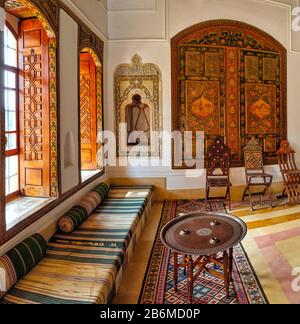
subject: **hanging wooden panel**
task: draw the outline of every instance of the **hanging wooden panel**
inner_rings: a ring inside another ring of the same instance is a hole
[[[281,141],[287,137],[286,70],[286,51],[284,47],[268,34],[252,26],[240,22],[228,20],[219,20],[201,23],[187,29],[175,36],[172,40],[172,98],[173,130],[186,131],[192,131],[195,137],[197,131],[205,131],[205,148],[209,146],[218,135],[224,136],[226,142],[230,149],[232,166],[244,166],[242,149],[253,135],[259,138],[264,144],[264,156],[266,164],[277,164],[276,153]]]
[[[80,58],[80,122],[81,144],[81,170],[97,170],[97,109],[96,80],[96,66],[92,56],[88,53],[81,53]]]
[[[20,75],[20,178],[21,190],[25,196],[41,197],[49,197],[50,193],[50,167],[49,144],[49,70],[48,37],[41,24],[37,19],[24,20],[20,22],[19,27]]]

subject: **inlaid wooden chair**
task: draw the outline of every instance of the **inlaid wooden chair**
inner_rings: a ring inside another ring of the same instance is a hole
[[[259,195],[261,204],[265,201],[267,201],[272,209],[272,202],[269,191],[271,185],[273,180],[273,175],[264,172],[263,155],[261,145],[260,147],[259,141],[252,137],[251,139],[244,148],[245,173],[247,186],[245,188],[242,200],[244,201],[247,195],[249,196],[251,210],[254,210],[254,201],[253,197]],[[252,191],[257,187],[263,187],[263,191]]]
[[[230,188],[232,185],[230,181],[229,175],[230,165],[230,152],[228,146],[224,143],[224,139],[222,137],[218,137],[212,146],[208,148],[207,152],[206,163],[206,168],[207,172],[206,177],[206,206],[208,206],[209,200],[217,200],[225,202],[229,202],[229,209],[231,209],[231,199]],[[210,197],[210,188],[226,188],[226,193],[224,197]]]
[[[278,162],[283,179],[284,185],[284,189],[283,196],[287,196],[289,204],[296,204],[300,203],[300,171],[297,167],[295,161],[295,152],[290,146],[289,142],[285,140],[281,142],[280,148],[277,152]]]

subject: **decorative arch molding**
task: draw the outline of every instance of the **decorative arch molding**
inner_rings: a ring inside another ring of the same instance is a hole
[[[80,52],[85,48],[92,49],[95,55],[97,56],[97,60],[100,60],[102,66],[103,62],[103,56],[104,42],[98,37],[86,26],[80,23],[79,28],[79,52]]]
[[[59,0],[46,0],[48,1],[42,0],[2,0],[1,6],[5,8],[6,10],[13,9],[21,8],[25,6],[33,12],[37,17],[41,23],[47,33],[49,38],[58,37],[59,29],[59,9],[60,7]]]
[[[143,64],[141,56],[137,54],[131,58],[131,64],[122,64],[117,67],[114,75],[115,103],[115,116],[116,124],[115,126],[117,142],[117,156],[127,156],[128,151],[120,151],[119,143],[120,139],[120,123],[126,123],[126,108],[132,101],[133,95],[137,94],[141,96],[143,103],[149,106],[151,113],[150,121],[151,131],[160,132],[162,129],[161,95],[161,73],[159,68],[155,64],[149,63]],[[161,150],[159,141],[155,138],[151,137],[151,144],[149,148],[151,150],[152,156],[160,156]]]
[[[248,140],[255,135],[264,145],[264,158],[266,164],[277,164],[276,153],[281,141],[287,137],[287,52],[283,45],[270,35],[255,27],[242,22],[230,20],[213,20],[197,24],[184,30],[172,38],[171,44],[172,58],[172,110],[173,130],[186,131],[204,131],[206,149],[217,136],[223,135],[231,151],[232,166],[244,166],[242,147],[246,145]],[[263,114],[259,113],[263,106],[266,110]]]

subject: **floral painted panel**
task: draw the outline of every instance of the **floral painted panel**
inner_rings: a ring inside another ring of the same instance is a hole
[[[196,132],[197,131],[203,131],[207,134],[216,134],[220,133],[220,85],[218,81],[186,81],[187,91],[187,106],[186,114],[188,123],[187,130]]]
[[[255,135],[276,134],[276,85],[247,84],[246,87],[246,126],[246,133],[249,135]]]
[[[186,29],[172,38],[172,102],[173,130],[185,131],[190,130],[194,132],[205,131],[205,148],[219,135],[224,136],[226,143],[230,147],[231,161],[231,166],[244,166],[243,148],[253,135],[264,143],[264,160],[266,164],[273,164],[277,163],[276,153],[281,141],[287,138],[287,103],[286,84],[287,64],[286,49],[270,35],[255,27],[241,22],[229,20],[214,20],[201,23]]]

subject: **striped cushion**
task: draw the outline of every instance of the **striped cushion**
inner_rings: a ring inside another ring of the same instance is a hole
[[[101,197],[103,201],[107,196],[109,192],[110,188],[108,184],[104,183],[102,183],[100,184],[91,191],[98,193]]]
[[[1,300],[0,304],[29,304],[33,303],[52,304],[104,304],[110,301],[115,288],[118,273],[122,273],[124,266],[127,262],[127,253],[126,248],[136,231],[138,222],[145,209],[152,192],[152,187],[130,187],[128,188],[114,188],[110,190],[107,198],[83,224],[71,234],[58,233],[53,237],[48,245],[47,253],[43,259],[31,272],[21,279],[9,293]]]
[[[47,244],[44,238],[39,234],[34,234],[8,252],[8,253],[0,258],[0,293],[1,297],[15,285],[23,276],[31,271],[41,260],[45,254],[47,248]]]
[[[86,245],[67,245],[50,242],[48,248],[47,253],[41,262],[28,274],[21,279],[15,286],[0,302],[0,304],[96,304],[107,304],[114,288],[117,275],[125,261],[126,255],[122,249],[93,247]]]
[[[89,193],[76,205],[69,210],[64,216],[59,219],[58,224],[59,229],[64,233],[72,233],[76,229],[77,229],[79,225],[83,223],[88,217],[106,197],[109,191],[109,186],[105,183],[101,183],[96,187]]]
[[[144,212],[153,189],[152,187],[118,187],[110,190],[107,198],[95,210],[84,223],[71,233],[57,233],[53,238],[53,242],[68,244],[88,244],[91,246],[97,246],[111,248],[120,248],[126,251],[135,233],[138,223]]]

